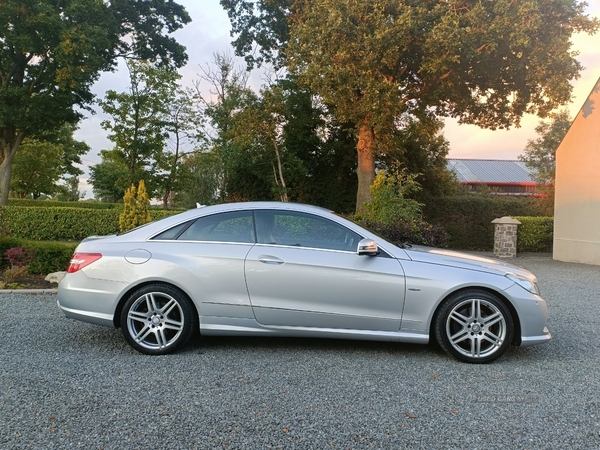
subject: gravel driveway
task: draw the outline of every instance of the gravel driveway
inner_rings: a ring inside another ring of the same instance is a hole
[[[311,339],[209,338],[195,341],[175,355],[151,357],[138,354],[126,344],[119,331],[68,320],[57,309],[55,295],[0,294],[0,448],[179,449],[246,448],[322,449],[403,448],[443,449],[544,448],[600,449],[600,267],[556,262],[544,257],[520,258],[516,262],[537,274],[550,311],[551,343],[522,349],[514,348],[494,364],[481,366],[458,363],[433,346]]]

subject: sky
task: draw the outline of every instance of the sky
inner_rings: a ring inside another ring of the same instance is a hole
[[[193,21],[173,34],[180,44],[186,46],[189,57],[188,64],[180,69],[183,84],[191,87],[193,82],[199,79],[200,67],[205,67],[214,60],[214,54],[228,52],[232,54],[229,19],[217,0],[177,0],[180,4],[184,5]],[[485,130],[473,125],[460,125],[451,119],[447,119],[444,134],[450,145],[449,158],[504,159],[517,159],[524,149],[528,141],[536,138],[535,128],[541,120],[535,116],[526,116],[522,119],[520,127],[507,130]],[[583,34],[573,36],[573,48],[579,52],[578,59],[585,68],[579,79],[573,82],[574,89],[572,102],[567,107],[574,118],[600,76],[600,32],[593,36]],[[85,141],[92,150],[82,158],[84,174],[80,178],[80,191],[84,192],[87,198],[92,197],[91,188],[87,182],[89,166],[100,162],[99,150],[112,148],[112,144],[106,137],[106,131],[101,128],[100,123],[104,118],[97,107],[97,113],[93,115],[87,114],[76,134],[76,139]],[[107,90],[125,91],[129,83],[127,71],[122,64],[116,72],[103,74],[94,87],[93,92],[101,99]],[[588,0],[588,13],[600,19],[600,0]],[[252,87],[258,88],[262,84],[260,73],[253,73],[249,80]],[[240,66],[244,68],[244,62],[240,59]]]

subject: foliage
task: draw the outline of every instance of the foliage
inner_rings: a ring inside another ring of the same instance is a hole
[[[554,221],[553,217],[532,217],[514,216],[513,218],[521,222],[517,229],[517,252],[528,252],[551,251],[553,244],[553,235]]]
[[[368,219],[388,225],[401,221],[409,223],[417,221],[421,218],[421,209],[423,205],[414,200],[407,197],[420,189],[419,184],[415,181],[416,175],[408,175],[406,169],[395,167],[391,174],[384,170],[380,170],[370,188],[371,190],[372,201],[365,205],[365,210],[363,216]]]
[[[459,185],[453,172],[447,170],[447,157],[449,150],[449,143],[442,134],[444,123],[433,116],[425,116],[418,118],[407,115],[403,120],[402,126],[394,133],[392,145],[378,156],[378,167],[383,168],[393,167],[399,165],[405,168],[408,174],[414,175],[421,188],[418,192],[411,193],[410,197],[423,202],[432,197],[453,195],[459,190]]]
[[[123,211],[119,217],[119,228],[121,232],[124,232],[142,225],[151,221],[151,218],[148,210],[149,202],[148,196],[145,187],[144,181],[141,179],[137,188],[133,185],[125,192],[124,201],[123,200],[124,206]]]
[[[218,194],[221,187],[222,179],[222,165],[221,160],[215,152],[205,152],[199,151],[183,155],[182,160],[181,181],[187,188],[175,192],[174,197],[174,203],[186,208],[191,208],[195,207],[197,203],[204,205],[209,205],[218,203]]]
[[[34,251],[31,250],[24,247],[13,247],[8,250],[4,253],[4,257],[9,261],[12,267],[27,266],[31,261],[34,255]]]
[[[236,67],[230,57],[217,54],[214,69],[203,69],[202,82],[209,84],[211,99],[205,99],[199,95],[202,113],[206,118],[208,143],[201,151],[186,158],[186,166],[190,168],[189,176],[207,203],[240,200],[269,200],[286,198],[292,201],[321,205],[338,211],[347,212],[354,210],[356,186],[356,156],[347,151],[355,145],[353,135],[329,113],[324,106],[314,101],[314,97],[307,89],[300,87],[293,77],[278,79],[262,89],[258,96],[246,86],[247,74]],[[188,198],[186,205],[193,205],[193,198]],[[199,81],[196,86],[199,93],[201,85]],[[180,193],[179,198],[187,197]]]
[[[3,275],[7,282],[14,282],[27,276],[30,274],[30,267],[27,265],[22,265],[20,266],[12,266],[4,270]]]
[[[114,144],[114,149],[102,151],[103,163],[107,162],[119,177],[115,179],[114,174],[107,170],[95,171],[92,183],[108,184],[105,180],[97,179],[102,175],[109,175],[114,185],[123,189],[144,179],[150,188],[153,197],[157,190],[157,180],[153,177],[158,171],[158,165],[164,158],[163,154],[168,136],[169,122],[169,105],[176,96],[177,82],[180,76],[176,71],[163,67],[156,66],[144,61],[129,61],[128,65],[130,80],[128,92],[107,91],[104,99],[98,102],[103,110],[110,118],[101,123],[102,127],[109,132],[108,137]]]
[[[165,151],[159,154],[156,166],[158,170],[156,180],[158,192],[162,194],[163,209],[171,209],[174,205],[174,196],[176,192],[188,190],[192,187],[185,182],[189,180],[186,176],[184,157],[193,152],[185,150],[185,145],[195,143],[202,138],[197,129],[200,118],[193,106],[193,93],[189,90],[184,90],[178,87],[175,91],[173,97],[167,104],[166,130],[170,135],[169,144],[169,151]]]
[[[374,233],[381,236],[388,241],[397,245],[404,244],[408,244],[423,245],[442,248],[446,247],[448,242],[448,235],[442,226],[438,225],[432,225],[420,219],[413,221],[397,220],[399,221],[388,223],[384,223],[367,219],[362,219],[358,218],[357,222]]]
[[[376,154],[389,150],[400,119],[406,115],[421,117],[427,113],[458,118],[460,122],[494,129],[518,124],[524,113],[537,113],[543,116],[570,99],[572,88],[568,82],[578,77],[581,67],[570,48],[570,37],[574,32],[595,32],[599,22],[584,15],[585,4],[574,0],[543,0],[531,2],[469,0],[464,2],[425,0],[419,2],[391,0],[362,1],[350,0],[220,0],[230,16],[237,55],[245,55],[250,65],[270,61],[284,66],[327,105],[340,122],[353,123],[357,137],[358,179],[357,210],[370,200],[369,187],[374,178]],[[258,44],[258,57],[253,56]]]
[[[13,162],[11,184],[11,192],[21,198],[28,197],[36,199],[43,194],[50,196],[60,193],[64,195],[71,193],[70,197],[75,201],[79,199],[78,184],[78,175],[84,173],[74,164],[81,164],[81,156],[89,151],[89,147],[85,142],[74,140],[73,133],[77,130],[73,124],[64,124],[57,132],[44,134],[41,138],[26,138],[22,143],[19,151],[15,156]]]
[[[50,241],[79,241],[89,236],[96,235],[107,235],[119,233],[119,217],[123,209],[118,208],[103,209],[68,207],[23,207],[7,206],[3,208],[2,222],[4,227],[13,231],[11,237],[31,240]],[[152,209],[152,219],[157,220],[181,212],[180,210],[158,210]]]
[[[488,251],[493,249],[494,235],[494,227],[491,220],[505,216],[535,216],[537,213],[535,205],[530,198],[496,196],[490,195],[480,195],[474,194],[449,197],[430,198],[423,208],[423,216],[429,223],[442,226],[449,234],[448,244],[449,248],[468,250],[483,250]]]
[[[535,180],[541,184],[554,184],[555,174],[555,152],[566,134],[571,124],[571,119],[568,110],[565,109],[550,115],[550,122],[541,121],[535,129],[539,137],[534,140],[528,140],[527,145],[523,153],[518,158],[534,171]]]
[[[9,249],[15,247],[23,247],[34,253],[29,265],[29,273],[34,274],[46,274],[58,271],[64,271],[68,266],[69,262],[76,247],[76,243],[69,244],[63,243],[49,242],[31,241],[22,239],[12,238],[0,238],[0,253],[4,253]],[[0,260],[0,268],[7,268],[8,260]]]
[[[116,203],[112,203],[86,200],[76,202],[70,201],[48,200],[19,199],[17,198],[10,198],[8,202],[8,206],[29,207],[57,207],[80,208],[103,209],[121,208],[123,206]]]
[[[94,195],[102,202],[116,203],[122,201],[125,191],[124,183],[129,177],[129,173],[126,166],[120,161],[114,160],[115,155],[106,150],[101,151],[102,162],[94,166],[90,166],[90,176],[89,181],[92,185]]]
[[[240,113],[256,104],[257,96],[251,89],[246,86],[248,74],[237,67],[230,56],[216,54],[214,63],[215,69],[204,69],[200,80],[195,84],[200,112],[206,119],[207,147],[200,152],[213,156],[200,156],[191,158],[186,166],[194,171],[189,173],[190,178],[202,182],[205,188],[215,187],[212,196],[216,202],[243,200],[265,200],[272,199],[271,190],[271,174],[267,180],[260,172],[265,168],[253,162],[249,154],[252,149],[239,144],[245,142],[251,142],[252,136],[242,140],[238,136],[246,130],[236,124]],[[208,83],[210,98],[206,98],[201,93],[203,84]],[[205,191],[206,198],[211,196]]]
[[[544,208],[549,215],[553,215],[554,197],[555,165],[555,154],[557,149],[568,130],[571,124],[571,120],[568,110],[565,109],[558,112],[551,114],[549,122],[541,121],[535,129],[539,137],[534,140],[529,140],[523,154],[518,157],[522,161],[533,171],[536,182],[540,185],[537,190],[546,198],[540,202],[540,207]]]
[[[114,69],[119,57],[137,57],[180,68],[187,59],[183,47],[168,35],[190,21],[190,17],[182,6],[172,1],[157,0],[139,1],[117,1],[77,0],[54,1],[43,0],[34,2],[3,2],[0,12],[0,21],[3,25],[0,31],[0,139],[0,206],[7,203],[13,160],[24,137],[40,137],[43,133],[56,130],[65,123],[76,123],[82,116],[79,108],[86,109],[93,99],[92,86],[102,72]]]

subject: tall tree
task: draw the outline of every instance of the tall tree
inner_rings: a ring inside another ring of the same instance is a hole
[[[7,204],[13,159],[25,137],[35,137],[39,134],[59,128],[64,122],[75,123],[82,117],[77,107],[86,108],[93,99],[91,88],[101,72],[113,70],[119,57],[137,57],[176,67],[183,65],[187,59],[184,48],[168,35],[190,21],[190,17],[183,7],[173,1],[161,0],[125,0],[121,1],[73,0],[56,1],[52,0],[27,1],[7,0],[0,5],[0,205]]]
[[[244,139],[240,139],[240,133],[246,130],[237,125],[241,113],[257,104],[259,98],[247,85],[248,73],[237,66],[230,55],[216,54],[213,65],[201,69],[200,79],[195,83],[200,113],[206,118],[204,132],[208,140],[206,151],[214,152],[215,158],[202,157],[194,159],[195,164],[189,167],[202,168],[197,164],[206,163],[208,169],[213,171],[220,165],[220,175],[215,174],[221,182],[217,192],[219,201],[250,200],[272,200],[270,171],[268,180],[259,173],[261,169],[250,156],[251,136],[245,141],[248,146],[244,146]],[[208,94],[204,93],[207,88]]]
[[[369,187],[374,179],[377,154],[390,148],[399,117],[408,114],[420,116],[428,112],[458,118],[461,123],[470,123],[493,129],[518,125],[523,113],[536,113],[543,116],[570,99],[572,88],[568,82],[578,77],[581,67],[571,49],[570,37],[575,31],[595,32],[599,23],[584,14],[585,4],[574,0],[541,0],[533,2],[462,0],[314,0],[221,0],[232,22],[236,52],[246,56],[256,44],[262,47],[257,58],[246,58],[250,65],[270,60],[285,65],[330,107],[339,120],[355,124],[358,161],[357,210],[370,200]]]
[[[158,191],[157,181],[154,176],[157,172],[159,163],[163,160],[163,154],[170,128],[169,106],[176,95],[177,81],[180,77],[177,72],[166,67],[156,66],[144,61],[129,61],[128,65],[130,76],[130,85],[128,91],[118,92],[110,89],[99,103],[103,110],[110,118],[102,122],[101,126],[109,132],[108,138],[114,143],[114,148],[103,152],[103,159],[111,152],[111,162],[123,164],[127,169],[128,177],[119,184],[123,189],[144,179],[152,196]]]
[[[199,128],[200,117],[194,106],[195,93],[191,90],[177,86],[173,91],[172,96],[167,102],[167,107],[165,119],[165,130],[168,136],[166,147],[163,152],[157,155],[156,168],[159,172],[156,176],[158,190],[162,195],[163,209],[169,209],[173,207],[173,198],[174,192],[185,188],[185,165],[182,158],[193,151],[189,148],[204,138]]]

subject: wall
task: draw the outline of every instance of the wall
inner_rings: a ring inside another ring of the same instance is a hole
[[[554,242],[554,259],[566,261],[600,265],[600,79],[599,79],[556,152],[556,180]]]

